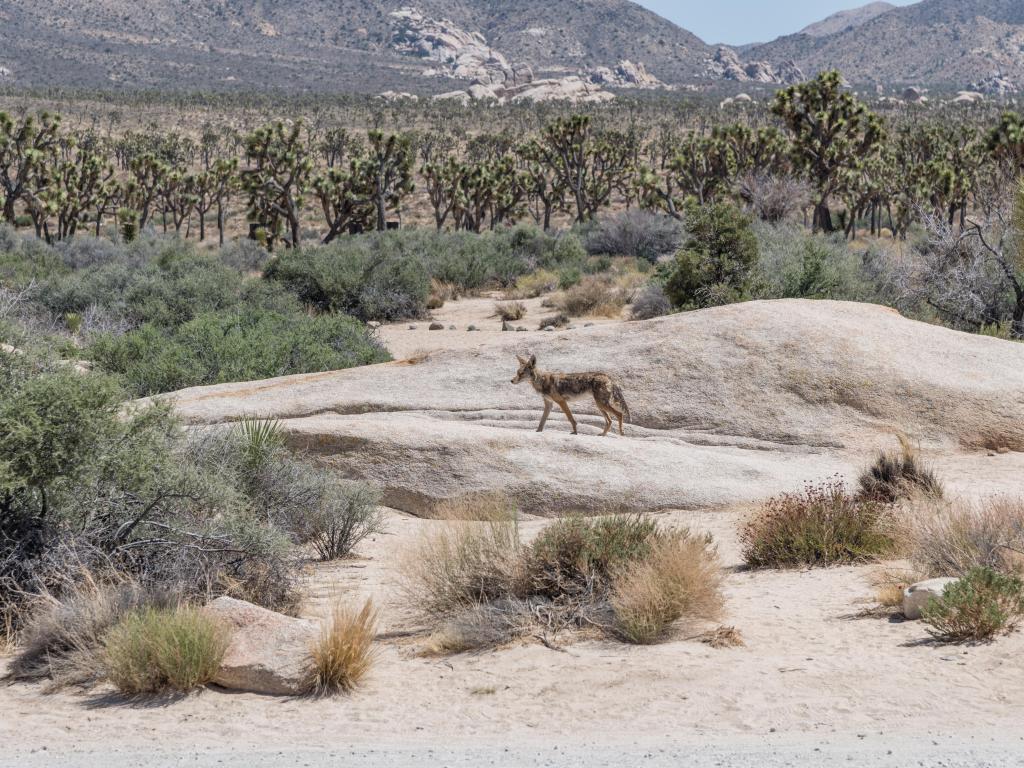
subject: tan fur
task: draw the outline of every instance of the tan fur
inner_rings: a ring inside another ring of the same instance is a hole
[[[511,383],[518,384],[528,379],[544,401],[544,411],[537,431],[542,433],[553,406],[557,404],[565,414],[571,425],[573,434],[578,434],[576,421],[568,405],[569,400],[591,395],[605,419],[606,424],[602,436],[607,435],[613,424],[613,418],[618,420],[619,434],[624,436],[623,419],[629,420],[630,414],[621,389],[614,379],[604,373],[594,372],[572,373],[554,373],[539,371],[535,355],[527,359],[517,356],[520,366]]]

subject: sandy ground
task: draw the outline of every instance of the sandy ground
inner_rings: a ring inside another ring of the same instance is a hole
[[[444,307],[432,311],[429,320],[387,324],[379,329],[380,337],[396,360],[412,358],[443,349],[470,349],[478,346],[502,331],[502,320],[495,314],[495,304],[504,300],[501,292],[493,292],[481,297],[469,298],[446,303]],[[517,337],[528,344],[531,339],[539,339],[550,333],[537,329],[541,320],[558,314],[558,310],[541,306],[545,298],[522,300],[528,311],[521,320],[511,322],[512,326],[527,328],[527,332],[519,332]],[[621,322],[621,318],[596,317],[572,318],[572,326],[579,328],[589,325],[601,325]],[[441,323],[446,328],[442,331],[429,331],[432,322]],[[567,328],[561,328],[557,333],[572,333]],[[480,330],[467,331],[471,324]]]
[[[817,766],[842,762],[853,766],[1024,766],[1024,733],[1019,720],[1024,703],[1024,633],[988,645],[942,646],[931,643],[923,625],[870,612],[878,566],[778,572],[742,571],[738,531],[750,508],[662,514],[663,523],[712,533],[726,569],[727,623],[741,631],[746,646],[716,650],[687,637],[697,629],[683,627],[674,642],[644,648],[593,639],[554,650],[532,639],[501,650],[443,658],[423,657],[423,625],[401,593],[396,561],[414,540],[436,523],[389,510],[386,532],[363,544],[354,560],[310,569],[304,614],[323,618],[337,600],[357,601],[372,596],[382,612],[380,655],[366,686],[352,696],[325,700],[280,699],[210,690],[178,700],[132,702],[106,691],[44,695],[29,685],[0,686],[0,766],[285,766],[571,766]],[[494,299],[471,299],[435,313],[439,322],[461,326],[457,332],[387,326],[380,331],[397,358],[466,343],[486,333],[500,333],[500,321],[488,319]],[[981,453],[943,460],[937,467],[952,492],[973,496],[1024,492],[1024,458],[1019,454],[992,456]],[[546,522],[535,518],[522,523],[523,536],[533,536]],[[471,334],[463,327],[471,323],[487,330]]]
[[[737,531],[747,510],[665,514],[662,521],[714,534],[727,574],[727,623],[741,630],[746,647],[720,650],[684,638],[656,647],[637,648],[606,641],[588,641],[554,650],[530,640],[502,650],[444,658],[420,656],[422,637],[393,637],[422,627],[399,592],[395,564],[408,544],[433,523],[390,512],[386,533],[363,545],[358,559],[312,571],[305,614],[322,617],[335,600],[373,597],[382,610],[380,658],[367,685],[354,696],[320,701],[278,699],[210,690],[178,701],[126,702],[108,692],[43,694],[22,684],[0,689],[0,740],[5,746],[0,765],[74,765],[434,765],[614,765],[616,753],[637,760],[650,751],[649,765],[673,764],[673,755],[696,755],[694,765],[816,765],[827,755],[854,756],[858,764],[907,765],[896,758],[925,759],[924,765],[1024,765],[1019,713],[1024,705],[1024,635],[1016,634],[989,645],[952,647],[930,644],[923,625],[863,613],[871,605],[873,566],[785,572],[743,572],[740,567]],[[545,523],[536,519],[523,524],[524,537],[534,534]],[[152,762],[132,762],[158,748]]]

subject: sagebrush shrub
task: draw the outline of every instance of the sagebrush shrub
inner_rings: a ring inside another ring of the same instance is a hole
[[[108,679],[123,693],[131,695],[149,693],[188,692],[207,684],[215,678],[228,645],[229,635],[223,626],[214,618],[195,608],[181,607],[172,609],[146,609],[128,614],[107,635],[104,643]]]
[[[891,553],[896,545],[885,508],[877,502],[856,498],[848,493],[844,483],[838,478],[815,485],[809,485],[800,493],[788,493],[770,499],[747,523],[741,533],[744,559],[750,567],[778,567],[827,566],[871,560]]]
[[[670,314],[672,310],[672,306],[662,286],[656,283],[650,283],[641,289],[634,298],[631,310],[631,319],[635,321],[652,319]]]
[[[674,253],[683,239],[684,233],[682,224],[673,218],[638,209],[631,210],[603,217],[590,229],[585,238],[585,247],[589,253],[614,256],[625,256],[642,259],[654,263],[662,256]]]
[[[979,567],[971,570],[958,581],[947,586],[941,598],[931,600],[922,612],[922,619],[930,628],[930,632],[938,639],[950,642],[977,641],[987,640],[1013,629],[1024,615],[1024,583],[1018,577],[1001,573],[991,568]]]
[[[583,278],[576,284],[566,290],[555,299],[556,307],[565,314],[576,317],[588,315],[597,315],[615,317],[632,298],[632,291],[620,284],[613,277],[602,275],[591,275]]]
[[[328,623],[324,625],[320,637],[311,652],[311,670],[310,691],[317,695],[351,692],[361,683],[372,666],[374,659],[373,643],[379,615],[369,599],[360,610],[344,605],[335,607]]]

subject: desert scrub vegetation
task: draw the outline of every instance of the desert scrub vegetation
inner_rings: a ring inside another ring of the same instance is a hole
[[[898,545],[890,512],[883,504],[851,495],[841,477],[816,484],[808,484],[801,492],[783,494],[770,499],[747,522],[741,532],[744,561],[752,568],[825,567],[842,564],[870,561],[893,553]]]
[[[981,566],[971,569],[957,581],[947,586],[941,598],[932,598],[922,612],[922,619],[929,627],[929,631],[939,640],[946,642],[986,641],[1015,628],[1024,614],[1024,584],[1018,576],[1002,573],[992,568]]]
[[[216,619],[195,608],[183,607],[160,609],[149,607],[128,614],[105,635],[103,643],[107,679],[123,693],[130,695],[175,692],[186,693],[210,683],[218,672],[229,641],[229,633]]]
[[[311,313],[301,300],[278,283],[238,271],[218,258],[175,239],[141,238],[130,244],[89,249],[90,239],[77,239],[45,254],[46,246],[19,247],[1,257],[0,282],[22,299],[0,319],[0,337],[17,347],[42,343],[68,359],[88,359],[106,371],[118,375],[132,395],[151,395],[191,386],[352,367],[391,359],[371,331],[356,319],[340,314]]]
[[[322,312],[339,312],[364,320],[386,321],[425,317],[433,287],[442,282],[455,294],[469,294],[485,289],[512,289],[522,277],[540,270],[581,269],[587,255],[578,239],[570,232],[557,237],[526,226],[479,234],[407,230],[348,237],[326,246],[290,251],[279,255],[266,270],[267,279],[283,284],[303,302]],[[510,299],[532,297],[525,294],[511,295]]]
[[[404,570],[408,597],[437,627],[428,644],[431,652],[450,653],[503,644],[523,635],[549,636],[563,632],[595,631],[634,643],[652,643],[667,639],[679,620],[714,621],[722,608],[720,563],[710,538],[664,529],[643,515],[613,515],[594,518],[572,517],[552,522],[529,544],[522,544],[514,516],[478,522],[450,521],[430,532],[408,553]]]
[[[900,436],[900,451],[880,451],[873,463],[862,472],[858,480],[859,496],[865,499],[891,504],[901,499],[919,494],[936,498],[942,498],[944,491],[941,482],[932,470],[925,465],[919,454],[905,437]]]
[[[309,684],[310,691],[315,695],[322,696],[338,693],[348,693],[356,689],[371,669],[375,656],[373,645],[379,615],[369,599],[359,610],[347,604],[335,606],[311,652],[311,678]]]
[[[601,217],[585,230],[584,244],[588,253],[592,255],[622,256],[645,260],[653,264],[662,257],[674,254],[682,242],[685,233],[683,223],[671,217],[637,209]]]
[[[75,678],[75,670],[64,673],[59,668],[87,658],[107,626],[127,611],[161,604],[169,592],[184,606],[224,593],[280,611],[293,612],[298,604],[297,578],[307,547],[328,546],[330,556],[342,555],[378,525],[370,490],[343,486],[330,473],[287,451],[273,428],[252,426],[203,430],[184,430],[164,403],[124,409],[125,391],[110,374],[76,372],[44,353],[27,350],[22,354],[0,353],[0,603],[5,625],[26,642],[15,668],[30,677]]]

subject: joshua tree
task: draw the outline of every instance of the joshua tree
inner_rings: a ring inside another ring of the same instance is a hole
[[[371,131],[368,136],[369,142],[369,151],[357,161],[360,166],[359,173],[366,173],[372,181],[372,189],[371,198],[376,211],[376,229],[383,232],[387,226],[387,212],[400,206],[401,200],[414,190],[413,175],[414,152],[409,137],[392,134],[386,137],[381,131]]]
[[[832,196],[843,193],[843,181],[849,171],[867,160],[877,149],[883,137],[882,121],[853,96],[843,91],[841,74],[833,71],[821,74],[814,80],[788,88],[777,93],[771,110],[783,120],[791,136],[791,154],[794,165],[804,173],[816,187],[817,195],[813,224],[813,230],[835,231],[829,206]]]
[[[633,171],[632,158],[632,144],[624,134],[595,132],[589,116],[577,115],[557,120],[543,130],[541,139],[534,145],[536,159],[552,167],[558,179],[558,185],[565,188],[574,201],[577,222],[582,223],[592,218],[600,208],[607,205],[614,191],[624,189]]]
[[[260,128],[247,137],[245,151],[249,166],[241,172],[242,184],[249,198],[249,220],[256,234],[265,238],[270,250],[279,238],[289,247],[299,247],[301,243],[300,216],[313,167],[302,138],[302,123],[299,121],[289,127],[282,122]]]
[[[2,196],[2,209],[4,221],[14,224],[16,217],[16,206],[19,200],[23,200],[33,177],[37,181],[45,175],[45,165],[52,160],[59,139],[60,117],[44,112],[36,116],[29,115],[17,121],[4,112],[0,112],[0,192]]]

